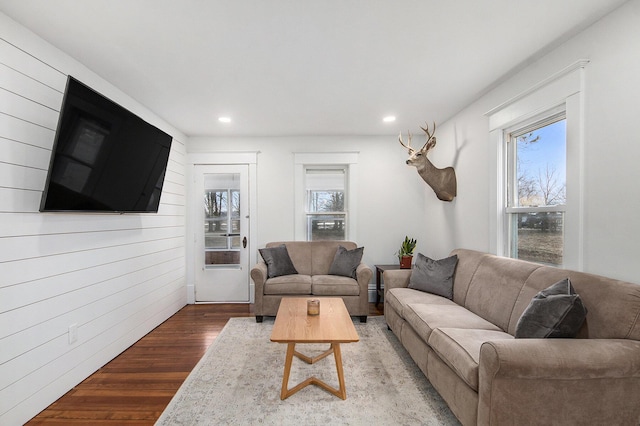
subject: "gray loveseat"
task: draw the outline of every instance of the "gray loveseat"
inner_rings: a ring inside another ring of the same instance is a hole
[[[254,310],[257,322],[261,322],[264,316],[275,316],[282,298],[289,296],[338,296],[342,298],[350,315],[360,317],[361,322],[366,322],[369,308],[368,301],[368,286],[373,274],[371,269],[365,263],[360,263],[355,271],[356,279],[350,277],[328,274],[339,246],[349,250],[357,249],[357,244],[349,241],[287,241],[266,243],[266,248],[273,248],[285,244],[290,258],[298,274],[285,275],[269,278],[267,265],[262,259],[251,269],[251,277],[255,286],[255,303]]]
[[[640,425],[640,285],[468,250],[459,249],[451,252],[459,257],[453,280],[453,300],[408,288],[411,270],[384,271],[385,287],[384,311],[387,323],[400,340],[411,356],[463,425],[555,425],[559,424]],[[588,311],[585,321],[576,338],[513,338],[518,320],[538,291],[568,277]]]

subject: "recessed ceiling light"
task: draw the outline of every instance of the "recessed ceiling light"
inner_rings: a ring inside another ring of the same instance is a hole
[[[394,116],[387,116],[383,118],[383,122],[385,122],[387,123],[396,121],[396,117]]]
[[[224,123],[229,123],[231,122],[231,118],[230,117],[222,116],[218,118],[218,121]]]

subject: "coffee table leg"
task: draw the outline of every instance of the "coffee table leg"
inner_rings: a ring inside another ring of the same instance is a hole
[[[339,343],[332,343],[330,349],[321,355],[315,358],[308,357],[298,353],[295,350],[295,343],[288,343],[286,358],[281,391],[281,401],[294,394],[303,388],[311,384],[318,386],[332,394],[344,400],[346,399],[346,389],[341,355],[341,351]],[[312,364],[316,361],[325,357],[332,352],[334,353],[339,384],[339,389],[336,389],[317,378],[313,376],[307,379],[290,389],[288,389],[288,385],[294,354],[306,362]]]
[[[340,345],[339,343],[333,343],[332,345],[336,364],[337,372],[339,383],[339,391],[335,394],[345,401],[346,398],[346,389],[344,377]]]
[[[292,362],[295,351],[295,343],[288,343],[286,358],[281,391],[281,400],[285,399],[289,396],[288,391],[288,384]]]

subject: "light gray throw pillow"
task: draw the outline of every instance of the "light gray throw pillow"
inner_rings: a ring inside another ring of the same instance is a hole
[[[438,260],[434,260],[418,252],[417,258],[412,271],[408,287],[418,290],[431,293],[451,299],[453,298],[453,278],[458,260],[457,255]]]
[[[356,270],[362,259],[364,247],[360,247],[352,250],[348,250],[342,246],[338,246],[335,256],[329,271],[329,275],[336,275],[350,277],[356,280]]]
[[[580,297],[575,291],[568,278],[566,278],[541,291],[535,295],[530,303],[521,316],[516,326],[515,338],[575,338],[586,318],[587,310],[584,306]]]
[[[258,249],[267,266],[268,272],[268,278],[271,278],[286,275],[298,274],[298,272],[291,261],[286,245],[282,244],[280,246],[268,248]]]

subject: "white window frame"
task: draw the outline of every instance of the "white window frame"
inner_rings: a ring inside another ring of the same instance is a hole
[[[294,206],[295,210],[294,219],[294,239],[300,241],[307,241],[307,216],[305,178],[305,168],[322,166],[333,167],[344,167],[347,174],[346,183],[345,217],[346,239],[350,241],[357,241],[357,224],[355,219],[357,215],[357,181],[356,177],[358,172],[358,152],[328,152],[326,153],[294,153]]]
[[[490,157],[490,234],[489,248],[491,252],[503,256],[509,256],[508,218],[506,213],[507,199],[507,148],[506,139],[513,130],[542,119],[544,115],[564,110],[566,114],[567,172],[567,198],[565,213],[563,267],[576,270],[583,270],[584,241],[584,83],[587,60],[580,60],[530,88],[519,95],[505,102],[486,113],[489,119],[489,140],[492,153]]]

